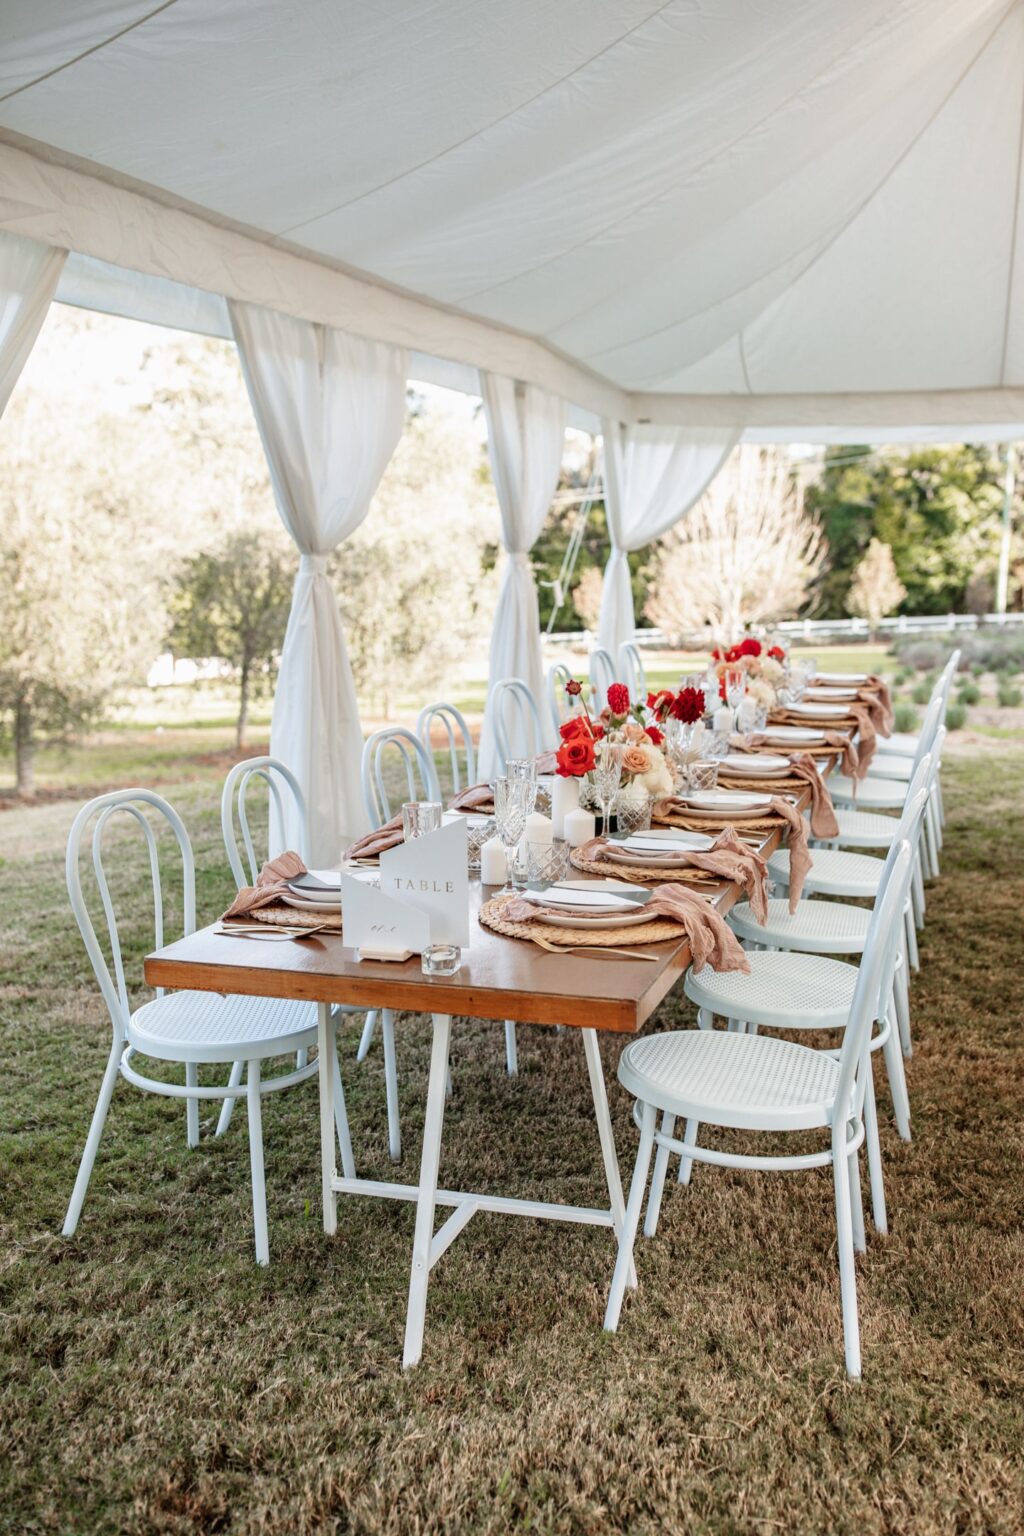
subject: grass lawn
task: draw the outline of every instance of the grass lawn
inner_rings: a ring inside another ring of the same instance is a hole
[[[5,1532],[490,1533],[1010,1533],[1022,1530],[1024,1432],[1022,1038],[1024,759],[1020,741],[973,741],[949,755],[945,780],[949,819],[942,881],[932,887],[913,1004],[916,1050],[908,1071],[916,1139],[900,1143],[881,1094],[891,1231],[858,1263],[865,1378],[855,1387],[844,1377],[830,1179],[697,1169],[690,1189],[668,1186],[658,1238],[638,1245],[639,1293],[627,1301],[618,1336],[600,1331],[614,1251],[606,1232],[478,1214],[434,1272],[423,1365],[408,1377],[400,1369],[413,1208],[368,1201],[342,1202],[338,1239],[323,1239],[318,1204],[318,1118],[313,1082],[264,1105],[272,1267],[260,1272],[253,1261],[244,1109],[220,1142],[205,1111],[201,1148],[187,1151],[183,1109],[119,1083],[78,1235],[58,1235],[109,1045],[109,1027],[66,904],[62,850],[74,806],[66,801],[0,813],[0,1013],[8,1052],[0,1117],[3,1371],[0,1381],[0,1530]],[[575,1034],[521,1028],[519,1080],[505,1078],[500,1027],[457,1020],[441,1182],[598,1204],[602,1179],[581,1043]],[[219,775],[210,768],[165,787],[195,837],[201,919],[215,916],[230,895],[217,818]],[[342,1031],[340,1048],[361,1171],[389,1178],[381,1050],[355,1066],[356,1024]],[[430,1040],[424,1019],[398,1019],[406,1179],[416,1175]],[[125,929],[135,977],[147,945],[142,850],[126,838],[114,892],[131,913]],[[615,1085],[616,1042],[602,1046],[624,1173],[637,1143],[627,1096]],[[652,1022],[655,1029],[692,1025],[690,1005],[673,996]]]

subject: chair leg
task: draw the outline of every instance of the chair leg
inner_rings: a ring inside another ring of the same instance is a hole
[[[915,926],[919,929],[923,928],[926,914],[926,898],[924,886],[924,875],[922,863],[922,854],[919,846],[917,857],[914,862],[914,869],[911,886]]]
[[[883,1234],[888,1232],[884,1185],[872,1064],[868,1062],[866,1069],[866,1084],[864,1106],[865,1139],[867,1150],[872,1207],[872,1218],[876,1231]]]
[[[851,1219],[855,1253],[866,1253],[866,1239],[858,1151],[848,1156],[848,1173],[851,1201]]]
[[[217,1137],[223,1136],[227,1130],[231,1120],[236,1100],[236,1095],[229,1095],[223,1101],[215,1133]],[[241,1082],[243,1062],[237,1061],[232,1064],[229,1080],[229,1086],[237,1087]]]
[[[382,1009],[381,1013],[389,1142],[389,1154],[392,1162],[399,1162],[401,1158],[401,1143],[398,1092],[398,1085],[393,1013],[391,1009]]]
[[[688,1185],[691,1178],[693,1159],[681,1155],[678,1176],[678,1183]],[[691,1146],[696,1144],[699,1127],[699,1120],[687,1119],[684,1136],[684,1144]]]
[[[710,1009],[700,1008],[697,1013],[697,1022],[700,1029],[708,1030],[713,1028],[713,1015]]]
[[[362,1062],[366,1057],[374,1036],[377,1020],[377,1010],[373,1009],[367,1012],[356,1056],[357,1062]]]
[[[669,1147],[660,1141],[655,1155],[654,1170],[650,1189],[644,1226],[644,1237],[652,1238],[656,1233],[669,1157]],[[665,1111],[662,1118],[661,1133],[663,1137],[670,1138],[674,1135],[675,1116]]]
[[[515,1022],[506,1019],[504,1026],[507,1073],[511,1078],[518,1075],[518,1065],[516,1031]]]
[[[904,1057],[909,1059],[913,1053],[910,1012],[909,989],[906,958],[904,953],[896,969],[894,984],[894,992],[898,1029],[901,1047]]]
[[[893,1105],[894,1116],[901,1139],[911,1141],[911,1123],[909,1097],[906,1082],[902,1049],[899,1042],[897,1031],[893,1028],[890,1014],[889,1033],[882,1049],[885,1062]]]
[[[617,1331],[624,1294],[630,1269],[653,1147],[656,1116],[656,1107],[646,1103],[643,1108],[639,1146],[619,1243],[618,1252],[607,1303],[603,1327],[608,1331]]]
[[[920,963],[917,939],[917,930],[913,914],[908,907],[905,916],[906,953],[910,965],[915,972],[920,971]]]
[[[198,1147],[200,1134],[199,1127],[199,1102],[197,1098],[187,1098],[186,1103],[187,1127],[187,1143],[190,1148]],[[198,1083],[198,1069],[195,1063],[187,1062],[185,1068],[186,1087],[196,1087]]]
[[[62,1230],[64,1236],[72,1236],[77,1227],[118,1075],[122,1046],[114,1040],[107,1063]]]
[[[861,1362],[856,1288],[855,1257],[851,1211],[848,1156],[845,1149],[846,1129],[844,1124],[833,1129],[832,1155],[835,1195],[838,1257],[839,1261],[845,1356],[846,1369],[851,1378],[859,1378],[861,1374]]]
[[[308,1052],[304,1047],[296,1052],[296,1070],[300,1070],[308,1064]]]
[[[252,1184],[252,1195],[256,1260],[260,1266],[269,1265],[269,1247],[267,1221],[261,1106],[260,1064],[257,1058],[249,1061],[247,1076],[247,1104]]]

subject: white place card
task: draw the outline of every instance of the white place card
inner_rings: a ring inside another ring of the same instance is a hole
[[[356,878],[343,872],[340,877],[343,931],[343,942],[370,958],[405,958],[412,953],[420,953],[431,941],[429,916],[417,907],[388,895]]]
[[[381,893],[427,915],[429,919],[429,942],[468,946],[470,941],[467,827],[463,816],[456,821],[444,824],[436,831],[402,844],[381,854],[379,862]]]

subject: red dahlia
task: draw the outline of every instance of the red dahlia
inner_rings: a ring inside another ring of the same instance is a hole
[[[610,712],[615,715],[625,715],[630,709],[630,697],[628,688],[620,683],[612,683],[607,690],[607,702]]]

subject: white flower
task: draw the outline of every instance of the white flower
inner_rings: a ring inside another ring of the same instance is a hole
[[[763,678],[774,686],[778,684],[784,678],[784,668],[778,661],[771,657],[767,657],[762,661],[761,674]]]

